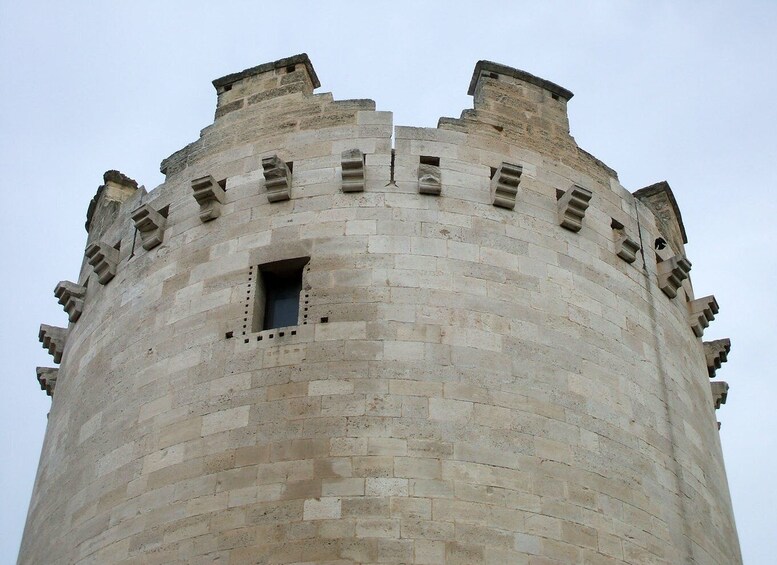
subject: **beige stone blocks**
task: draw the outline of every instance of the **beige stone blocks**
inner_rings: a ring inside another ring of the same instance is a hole
[[[268,201],[272,203],[291,199],[291,172],[287,164],[276,155],[261,159]]]
[[[161,214],[148,204],[144,204],[133,211],[131,217],[137,230],[140,234],[143,248],[149,250],[161,244],[164,236],[164,230],[166,222],[166,217]]]
[[[731,342],[729,338],[724,338],[718,340],[703,342],[703,345],[708,372],[710,378],[714,377],[717,369],[721,368],[722,364],[726,362],[729,353],[731,349]]]
[[[559,224],[564,228],[577,233],[582,227],[582,221],[584,217],[592,196],[593,192],[576,184],[569,189],[558,199],[557,204]]]
[[[92,266],[100,284],[106,284],[112,280],[115,276],[119,259],[119,250],[103,241],[99,241],[91,244],[87,247],[85,252],[88,264]]]
[[[361,150],[357,149],[351,149],[342,152],[341,159],[342,192],[360,192],[364,191],[365,183],[365,157]]]
[[[710,295],[702,298],[697,299],[687,303],[688,317],[690,326],[695,336],[699,338],[703,336],[704,331],[709,325],[709,323],[715,319],[715,315],[719,312],[719,306],[714,296]]]
[[[202,222],[208,222],[220,216],[221,212],[221,208],[225,201],[225,191],[216,181],[211,175],[198,178],[191,181],[191,188],[195,199],[200,207],[199,217]]]
[[[67,281],[60,281],[54,289],[54,293],[58,300],[58,303],[63,306],[65,311],[68,315],[68,320],[73,323],[77,321],[83,311],[85,295],[86,295],[86,287]]]
[[[677,297],[677,292],[684,280],[686,280],[691,269],[691,263],[685,257],[679,256],[674,256],[663,261],[659,262],[657,267],[659,287],[666,296],[673,298]]]
[[[66,344],[68,336],[68,332],[67,328],[57,327],[44,324],[40,324],[38,338],[43,347],[52,356],[55,363],[60,363]]]
[[[511,210],[515,208],[518,188],[520,184],[523,170],[520,165],[504,162],[503,161],[493,174],[491,181],[491,197],[493,205],[499,207],[506,208]]]
[[[714,407],[716,410],[720,408],[721,405],[726,403],[729,387],[728,383],[721,381],[711,381],[710,384],[712,395]]]
[[[37,380],[42,390],[44,390],[48,396],[53,396],[56,385],[58,370],[57,368],[41,367],[37,367],[36,372]]]

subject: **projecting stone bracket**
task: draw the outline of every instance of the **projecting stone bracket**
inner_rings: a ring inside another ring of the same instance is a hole
[[[37,367],[36,370],[37,379],[42,390],[44,390],[48,396],[53,396],[56,384],[58,373],[58,368],[41,367]]]
[[[220,216],[221,207],[225,200],[225,191],[212,176],[208,175],[191,181],[191,186],[195,200],[197,201],[200,207],[199,217],[202,222],[208,222]]]
[[[144,204],[132,212],[131,216],[136,228],[140,232],[143,249],[149,250],[161,244],[163,239],[166,222],[166,218],[148,204]]]
[[[616,255],[628,263],[633,263],[636,259],[636,255],[640,248],[639,244],[628,236],[626,233],[621,232],[616,242]]]
[[[54,294],[57,299],[59,304],[63,306],[70,322],[76,322],[83,311],[84,300],[86,292],[86,287],[74,283],[69,281],[60,281],[56,286],[54,290]]]
[[[287,164],[276,155],[262,159],[262,164],[265,181],[265,187],[267,191],[267,197],[269,202],[279,202],[291,199],[291,191],[292,177],[291,172]]]
[[[727,382],[721,381],[714,381],[710,383],[714,406],[716,410],[720,408],[721,405],[726,403],[729,386]]]
[[[659,287],[669,298],[673,298],[677,296],[677,291],[688,276],[691,269],[691,262],[682,256],[677,255],[660,262],[657,267],[659,283]]]
[[[350,192],[362,192],[365,188],[365,164],[364,155],[360,149],[350,149],[342,152],[341,157],[342,179],[342,191],[347,193]]]
[[[720,309],[714,295],[709,296],[694,300],[688,303],[689,321],[690,326],[694,334],[698,337],[702,337],[705,328],[709,326],[710,321],[712,321]]]
[[[521,180],[522,170],[522,166],[503,162],[495,172],[491,180],[491,192],[492,202],[494,206],[510,209],[515,209],[517,192]]]
[[[440,167],[436,165],[421,163],[418,170],[418,189],[420,194],[437,195],[441,195],[441,176]]]
[[[707,342],[703,342],[704,351],[709,375],[710,378],[714,377],[717,369],[721,368],[722,363],[726,362],[731,348],[731,344],[730,339],[726,338]]]
[[[564,228],[577,233],[582,227],[582,222],[592,197],[592,191],[576,185],[572,185],[574,186],[568,190],[559,198],[557,203],[559,224]]]
[[[68,333],[66,328],[57,327],[44,324],[41,324],[39,331],[39,341],[48,352],[52,355],[55,363],[60,363],[66,342]]]
[[[119,259],[119,251],[103,241],[99,241],[91,244],[87,247],[86,252],[87,261],[93,268],[98,277],[98,281],[103,285],[108,283],[115,276]]]

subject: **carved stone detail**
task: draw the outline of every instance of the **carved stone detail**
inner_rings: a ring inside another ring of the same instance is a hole
[[[276,155],[262,159],[262,164],[265,181],[265,187],[267,191],[267,197],[269,202],[276,202],[289,200],[291,196],[291,173],[286,163]]]
[[[441,178],[440,167],[436,165],[421,163],[418,170],[419,193],[431,195],[441,195]]]
[[[689,319],[689,323],[694,333],[697,337],[702,337],[705,328],[709,327],[709,322],[713,320],[719,309],[718,303],[713,295],[694,300],[688,303]]]
[[[191,181],[191,187],[193,191],[193,195],[200,207],[199,217],[202,222],[208,222],[220,216],[221,206],[224,202],[225,198],[225,191],[212,176],[208,175]]]
[[[558,208],[559,224],[563,227],[574,232],[578,232],[582,227],[582,222],[592,196],[592,191],[574,184],[570,189],[565,192],[558,200],[557,204]]]
[[[52,356],[55,362],[60,364],[66,341],[68,332],[66,328],[57,327],[44,324],[40,324],[39,339],[43,346]]]
[[[673,298],[677,296],[677,291],[687,277],[691,269],[691,262],[686,258],[680,255],[676,255],[659,263],[657,267],[660,288],[669,298]]]
[[[54,294],[58,300],[58,303],[63,306],[70,322],[76,322],[83,311],[84,300],[86,292],[86,287],[74,283],[69,281],[60,281],[56,286],[54,290]]]
[[[58,368],[41,367],[37,367],[36,370],[37,379],[42,390],[46,392],[48,396],[53,396],[58,374]]]
[[[87,247],[86,252],[87,261],[93,268],[98,277],[98,281],[102,284],[107,284],[116,275],[116,271],[119,259],[119,251],[103,241],[99,241],[91,244]]]
[[[618,257],[619,257],[628,263],[633,263],[636,259],[636,254],[640,249],[639,244],[624,233],[621,233],[616,242],[616,252]]]
[[[716,410],[720,408],[721,405],[726,403],[729,386],[725,381],[711,381],[710,384],[712,393],[713,401],[714,406]]]
[[[148,204],[144,204],[133,211],[131,216],[136,228],[141,235],[142,245],[144,249],[149,250],[161,244],[163,239],[166,218]]]
[[[503,162],[492,177],[491,182],[491,195],[493,205],[509,209],[515,209],[517,192],[521,180],[522,170],[522,166]]]
[[[731,341],[727,338],[707,342],[703,342],[704,351],[709,375],[710,378],[714,377],[717,369],[721,367],[722,363],[726,362],[728,354],[731,348]]]
[[[362,192],[365,188],[365,174],[364,155],[360,149],[350,149],[342,152],[341,157],[342,179],[342,192]]]

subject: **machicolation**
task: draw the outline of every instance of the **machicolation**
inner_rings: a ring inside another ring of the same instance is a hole
[[[216,79],[216,117],[198,139],[161,162],[166,181],[150,192],[119,171],[108,171],[88,210],[86,251],[78,280],[57,283],[55,293],[68,318],[64,327],[41,325],[39,339],[60,367],[38,367],[37,380],[53,402],[19,559],[19,564],[218,563],[223,565],[279,563],[555,564],[582,563],[740,563],[741,559],[720,445],[716,409],[727,400],[728,384],[712,379],[730,353],[730,340],[702,341],[719,308],[714,296],[695,296],[681,213],[666,181],[629,193],[614,171],[575,144],[566,115],[572,92],[522,71],[484,60],[477,63],[469,89],[475,106],[433,128],[394,126],[391,112],[377,111],[372,100],[334,100],[330,93],[313,94],[321,84],[304,53]]]

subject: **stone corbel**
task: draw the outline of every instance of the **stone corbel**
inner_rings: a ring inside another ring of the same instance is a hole
[[[670,298],[677,297],[677,291],[681,286],[683,281],[688,278],[688,274],[691,269],[691,262],[686,258],[680,255],[676,255],[658,263],[657,268],[660,289]]]
[[[730,351],[731,347],[730,339],[726,338],[707,342],[703,342],[704,351],[709,375],[710,378],[714,377],[717,369],[719,369],[723,363],[727,361],[727,357]]]
[[[48,396],[53,396],[56,384],[58,372],[58,368],[41,367],[37,367],[36,370],[37,379],[40,385],[41,389],[45,391]]]
[[[144,204],[132,212],[131,216],[136,228],[140,232],[143,249],[149,250],[161,244],[163,239],[166,222],[166,218],[148,204]]]
[[[441,195],[441,175],[439,166],[420,162],[418,172],[418,189],[420,194],[437,195]]]
[[[341,158],[342,180],[342,192],[362,192],[365,188],[365,170],[364,155],[361,150],[357,149],[342,151]]]
[[[522,170],[522,166],[503,162],[496,171],[491,180],[491,195],[493,205],[511,210],[515,208],[518,188],[521,180]]]
[[[68,332],[66,328],[57,327],[44,324],[41,324],[39,331],[39,341],[43,346],[52,356],[55,363],[60,363],[66,342]]]
[[[115,276],[119,259],[119,251],[112,246],[102,241],[98,241],[91,244],[87,247],[86,252],[87,261],[93,268],[98,277],[98,281],[103,285],[108,283]]]
[[[225,191],[212,176],[208,175],[191,181],[191,186],[195,200],[197,201],[200,207],[199,217],[203,223],[210,221],[220,216],[221,207],[225,200]]]
[[[70,322],[76,322],[83,311],[84,300],[86,292],[86,287],[74,283],[69,281],[60,281],[56,286],[54,290],[54,294],[57,299],[59,304],[63,306]]]
[[[559,223],[561,227],[577,233],[582,227],[582,222],[592,197],[592,191],[576,185],[574,185],[560,197],[557,202]]]
[[[721,405],[726,403],[729,386],[727,382],[721,381],[712,381],[710,383],[713,400],[714,407],[716,410],[720,408]]]
[[[633,263],[636,259],[636,255],[640,248],[639,244],[628,236],[626,233],[621,232],[616,242],[616,255],[628,263]]]
[[[720,309],[714,295],[706,296],[692,301],[687,304],[689,315],[689,324],[694,334],[698,337],[702,337],[705,328],[709,326],[710,321],[712,321]]]
[[[292,185],[291,173],[286,163],[276,155],[262,159],[263,174],[265,179],[265,187],[267,191],[267,197],[269,202],[277,202],[289,200],[291,196],[291,183]]]

